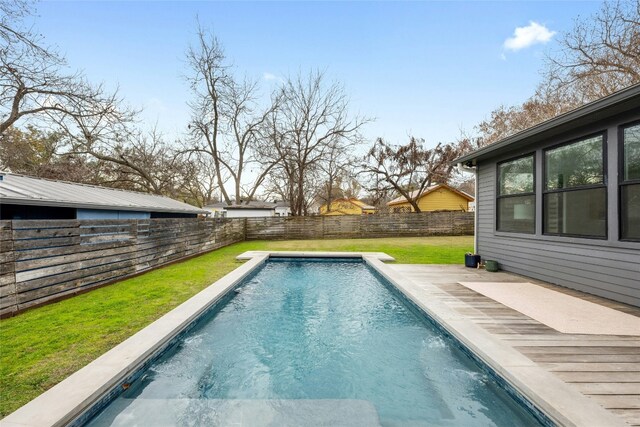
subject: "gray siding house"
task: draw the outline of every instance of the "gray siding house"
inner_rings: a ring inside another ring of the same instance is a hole
[[[483,259],[498,260],[501,269],[640,307],[640,85],[636,85],[540,124],[457,159],[461,167],[475,169],[477,192],[475,247]]]

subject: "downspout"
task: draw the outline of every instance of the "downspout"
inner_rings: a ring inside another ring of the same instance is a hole
[[[460,172],[474,173],[475,177],[475,182],[474,184],[475,188],[474,197],[475,201],[474,218],[474,254],[478,254],[478,210],[479,206],[478,199],[478,172],[477,167],[473,167],[467,166],[462,163],[458,163],[457,167]]]

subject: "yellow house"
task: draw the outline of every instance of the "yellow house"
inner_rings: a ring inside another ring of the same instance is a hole
[[[320,207],[320,215],[352,215],[375,214],[376,208],[365,203],[355,198],[340,198],[332,201],[330,205],[332,209],[328,210],[326,204]]]
[[[473,197],[463,192],[445,184],[438,184],[429,187],[418,197],[417,204],[422,212],[431,211],[469,211],[472,206],[474,201]],[[415,210],[403,195],[387,203],[392,213],[411,212]],[[418,189],[410,194],[412,198],[416,196]]]

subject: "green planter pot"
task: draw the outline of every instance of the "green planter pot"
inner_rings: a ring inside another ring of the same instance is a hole
[[[495,272],[499,271],[498,262],[494,260],[486,260],[485,263],[485,267],[486,271]]]

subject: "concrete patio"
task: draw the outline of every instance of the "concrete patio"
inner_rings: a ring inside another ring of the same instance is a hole
[[[640,309],[587,294],[505,272],[492,273],[455,265],[430,265],[386,264],[389,268],[428,293],[430,298],[436,298],[463,318],[472,322],[502,342],[510,346],[571,387],[593,400],[631,426],[640,426],[640,338],[635,336],[568,334],[562,333],[497,302],[462,285],[458,282],[529,282],[639,317]]]

